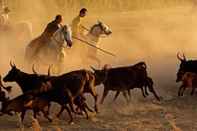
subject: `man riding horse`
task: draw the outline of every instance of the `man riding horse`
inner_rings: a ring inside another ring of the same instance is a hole
[[[30,41],[30,42],[27,46],[25,52],[25,59],[27,63],[27,65],[31,66],[31,64],[38,64],[42,66],[47,66],[52,64],[57,66],[58,70],[63,66],[65,57],[65,51],[66,47],[71,47],[72,45],[72,31],[71,31],[69,26],[67,25],[61,25],[62,20],[62,16],[61,15],[57,15],[53,21],[49,23],[42,34],[36,38]]]
[[[79,15],[72,20],[72,29],[71,27],[73,35],[74,36],[83,37],[84,35],[84,30],[88,30],[82,25],[82,22],[87,13],[87,9],[86,8],[82,8],[79,13]]]
[[[96,53],[98,48],[97,42],[98,43],[101,36],[102,35],[109,35],[112,33],[109,27],[104,24],[105,23],[99,22],[95,24],[89,29],[88,29],[83,25],[84,21],[84,18],[87,14],[87,10],[86,8],[82,8],[79,13],[77,17],[75,17],[72,21],[72,31],[74,42],[73,40],[74,52],[75,52],[77,57],[81,56],[81,62],[85,65],[87,65],[92,64],[91,61],[98,63],[99,67],[101,63],[101,62],[98,58]],[[84,52],[79,54],[80,50],[81,51],[83,51]],[[87,31],[87,33],[84,32]],[[101,50],[103,51],[102,48]]]
[[[84,22],[84,20],[87,14],[87,10],[86,8],[82,8],[79,12],[79,13],[72,21],[71,25],[72,33],[73,37],[76,37],[81,39],[86,40],[86,36],[85,31],[89,31],[88,29],[83,26]],[[80,54],[81,60],[84,62],[83,60],[86,58],[87,47],[85,46],[87,45],[81,44],[81,42],[75,39],[73,39],[73,48],[72,50],[73,52],[76,56],[77,57],[79,56],[78,53],[83,50],[83,54]]]
[[[55,19],[47,25],[47,26],[44,31],[38,39],[37,40],[42,44],[39,44],[35,52],[35,54],[38,54],[41,49],[48,43],[49,43],[51,38],[56,31],[61,27],[62,17],[61,15],[56,15]]]

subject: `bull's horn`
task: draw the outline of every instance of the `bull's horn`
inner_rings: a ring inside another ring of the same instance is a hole
[[[183,58],[185,62],[186,60],[186,58],[184,53],[183,52]]]
[[[92,66],[89,67],[94,71],[96,71],[96,69]]]
[[[181,61],[185,61],[187,59],[185,58],[181,58],[180,56],[180,52],[177,53],[177,58]],[[183,57],[185,57],[184,54]]]
[[[50,72],[52,65],[50,65],[48,69],[48,76],[51,76],[51,72]]]
[[[37,72],[36,72],[34,67],[35,67],[34,63],[32,66],[32,70],[34,74],[37,74]]]
[[[13,65],[11,59],[10,62],[10,66],[13,67],[15,66]]]

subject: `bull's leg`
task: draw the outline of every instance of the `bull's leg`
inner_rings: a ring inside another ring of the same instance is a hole
[[[178,96],[181,96],[181,92],[184,86],[185,85],[181,85],[179,88],[178,92]]]
[[[61,106],[61,108],[57,115],[55,116],[58,118],[60,118],[60,116],[64,110],[64,106]]]
[[[88,113],[86,109],[82,104],[81,107],[82,105],[81,110],[85,112],[86,118],[87,119],[89,119],[89,117]]]
[[[100,102],[100,104],[103,104],[104,100],[107,95],[109,91],[108,90],[104,88],[104,90],[102,98]]]
[[[26,112],[26,110],[23,110],[20,117],[21,117],[21,121],[23,124],[25,114]]]
[[[84,103],[84,106],[88,111],[93,112],[93,110],[86,104],[88,103]]]
[[[124,91],[122,92],[124,97],[126,99],[127,105],[129,102],[129,100],[126,92]]]
[[[182,97],[185,91],[186,87],[185,85],[182,89],[181,95]]]
[[[193,95],[195,91],[195,87],[193,86],[192,85],[191,97]]]
[[[17,112],[16,114],[18,118],[18,125],[20,129],[20,130],[24,130],[24,127],[23,122],[26,110],[23,110],[21,114],[20,114]]]
[[[129,98],[131,101],[131,94],[130,89],[127,90]]]
[[[114,102],[116,100],[120,93],[120,91],[117,91],[113,100]]]
[[[146,96],[144,92],[143,87],[140,87],[143,97],[145,98]]]
[[[145,94],[148,96],[149,95],[147,90],[147,86],[144,86]]]
[[[64,107],[67,111],[70,117],[69,125],[70,124],[74,123],[73,122],[73,118],[72,114],[70,110],[67,106],[66,104]]]
[[[97,102],[98,96],[95,90],[91,90],[91,94],[94,98],[95,105],[94,106],[96,112],[98,113],[98,107]]]
[[[149,86],[148,87],[149,91],[152,92],[155,97],[159,102],[160,100],[160,99],[156,92],[155,91],[153,87]]]
[[[39,111],[35,109],[33,109],[33,116],[36,120],[37,117],[37,114]]]
[[[72,94],[69,89],[66,88],[64,94],[64,102],[66,105],[67,101],[69,105],[72,111],[72,112],[76,113],[76,111],[74,109],[74,96],[73,98]],[[66,96],[68,97],[65,97]]]
[[[69,105],[71,109],[72,112],[76,113],[76,111],[74,109],[74,99],[75,98],[71,97],[69,99]]]
[[[48,111],[42,110],[42,114],[43,113],[45,118],[49,120],[49,122],[52,122],[52,120],[49,116],[49,115]]]

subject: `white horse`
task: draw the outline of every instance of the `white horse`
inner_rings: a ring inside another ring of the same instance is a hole
[[[97,47],[99,47],[98,44],[98,43],[100,39],[100,38],[110,35],[112,32],[110,28],[106,25],[103,23],[99,21],[97,23],[92,26],[87,34],[86,33],[85,39],[90,43]],[[101,62],[99,58],[97,56],[97,50],[99,49],[95,48],[94,48],[87,46],[88,47],[87,50],[87,56],[83,58],[84,63],[86,60],[87,62],[87,57],[89,61],[90,60],[97,62],[97,63],[100,67]]]
[[[58,65],[64,62],[65,52],[65,50],[64,50],[67,46],[67,44],[70,48],[72,45],[72,33],[69,26],[68,25],[64,25],[55,32],[51,39],[46,43],[42,43],[40,37],[37,38],[33,40],[27,45],[25,53],[25,58],[29,65],[30,64],[35,64],[33,63],[44,65],[58,64]],[[42,46],[38,52],[37,50],[39,46]],[[44,44],[43,46],[41,45]]]

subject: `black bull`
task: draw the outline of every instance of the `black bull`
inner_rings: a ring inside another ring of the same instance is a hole
[[[106,75],[107,75],[106,78],[103,83],[104,85],[104,89],[103,96],[101,100],[101,103],[103,103],[105,98],[110,90],[115,91],[122,92],[127,91],[129,90],[137,87],[142,89],[143,91],[143,86],[146,86],[146,82],[148,77],[146,69],[146,65],[144,62],[140,62],[136,64],[131,66],[122,67],[112,68],[108,69]],[[150,89],[150,90],[158,100],[160,100],[158,96],[154,90],[152,86],[147,87],[152,89]],[[95,72],[95,77],[99,76],[98,75],[98,71],[100,71],[93,68]]]
[[[183,54],[182,58],[179,53],[177,53],[177,57],[180,61],[181,62],[178,70],[177,75],[176,82],[180,82],[182,80],[182,76],[183,76],[185,72],[190,72],[197,73],[197,60],[187,60],[184,54]]]
[[[47,92],[47,96],[52,96],[49,98],[54,98],[49,101],[53,101],[59,103],[64,109],[68,110],[67,106],[65,104],[69,103],[72,108],[73,102],[73,101],[78,95],[82,95],[82,93],[87,92],[91,93],[94,97],[95,101],[95,110],[98,111],[97,106],[97,97],[96,90],[94,87],[94,76],[91,72],[84,70],[72,71],[74,72],[67,73],[60,76],[52,76],[34,74],[30,74],[20,71],[15,65],[11,64],[12,69],[9,72],[4,78],[3,80],[6,82],[16,82],[21,88],[24,94],[36,95],[41,94],[42,90],[40,93],[40,87],[43,87],[43,82],[49,82],[51,86],[51,87],[48,86],[46,87],[52,90],[48,91]],[[64,102],[66,96],[67,100],[66,102],[65,100]],[[68,101],[68,100],[72,100],[70,101]]]

